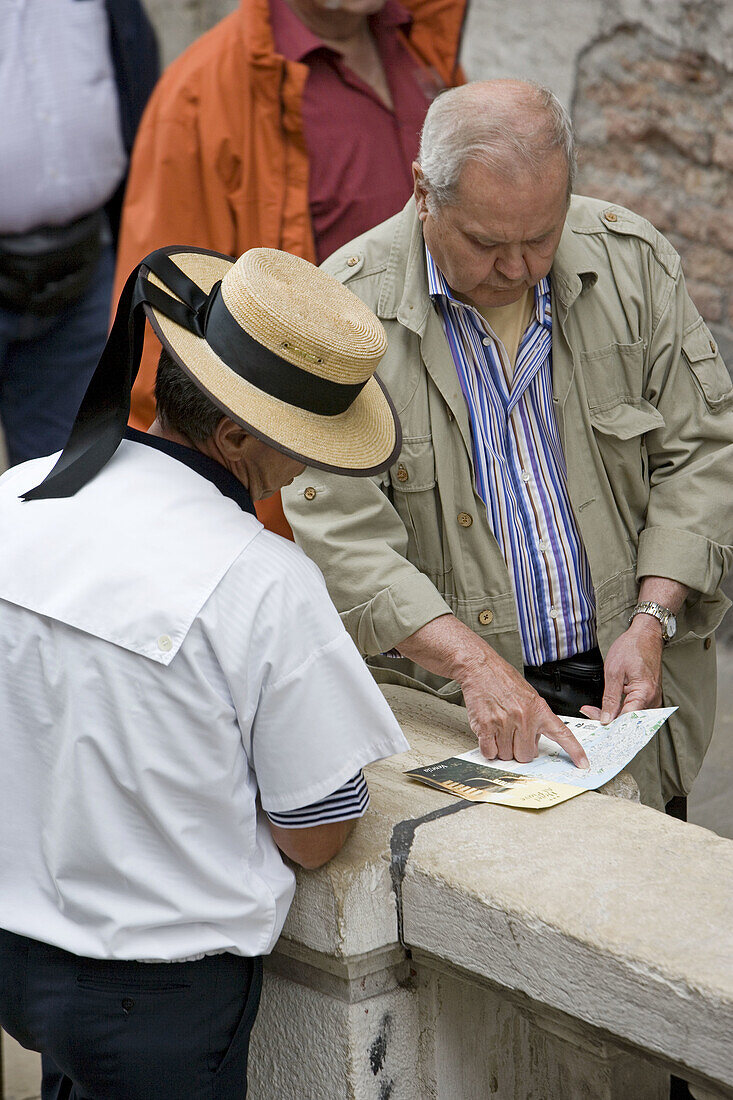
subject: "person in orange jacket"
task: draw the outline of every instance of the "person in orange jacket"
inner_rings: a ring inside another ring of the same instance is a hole
[[[251,0],[241,0],[240,7],[198,40],[168,68],[152,95],[136,140],[124,206],[117,260],[115,303],[129,271],[152,249],[171,244],[196,245],[234,256],[254,246],[277,247],[317,263],[346,242],[400,210],[412,191],[411,165],[417,154],[419,133],[429,103],[442,89],[464,82],[457,58],[466,0]],[[154,418],[154,381],[158,347],[150,333],[132,398],[131,424],[145,430]],[[258,517],[273,531],[292,538],[278,495],[258,505]]]

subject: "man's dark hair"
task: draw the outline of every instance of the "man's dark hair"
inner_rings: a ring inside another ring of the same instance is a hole
[[[212,436],[219,422],[225,414],[196,385],[173,359],[164,347],[160,352],[155,385],[155,395],[157,416],[162,426],[179,432],[194,442],[202,442]]]

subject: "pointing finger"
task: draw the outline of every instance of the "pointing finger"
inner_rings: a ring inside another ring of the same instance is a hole
[[[562,723],[558,721],[557,725],[553,724],[551,728],[545,727],[542,731],[544,735],[558,744],[567,752],[575,766],[582,769],[590,769],[590,763],[582,746],[568,728]]]

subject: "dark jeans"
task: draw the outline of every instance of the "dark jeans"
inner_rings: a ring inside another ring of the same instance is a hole
[[[10,465],[53,453],[63,447],[67,440],[77,411],[106,341],[108,327],[114,268],[113,247],[109,244],[104,247],[93,279],[80,299],[53,316],[39,316],[29,313],[19,313],[0,307],[0,418],[4,432]]]
[[[241,1100],[246,1096],[246,1075],[250,1033],[258,1010],[262,979],[262,960],[226,954],[208,956],[196,962],[155,964],[87,959],[0,929],[0,1025],[23,1046],[43,1053],[43,1100]]]

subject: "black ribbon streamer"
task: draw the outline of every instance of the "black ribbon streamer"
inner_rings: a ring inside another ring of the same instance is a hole
[[[365,384],[343,385],[319,377],[288,362],[261,345],[236,323],[223,300],[219,281],[208,294],[182,272],[165,249],[153,252],[129,275],[119,301],[112,329],[78,412],[68,442],[53,469],[39,485],[22,495],[24,501],[71,496],[90,481],[112,457],[124,434],[130,412],[130,394],[138,372],[143,346],[146,304],[204,340],[227,366],[260,390],[284,402],[321,415],[336,415],[348,409]],[[177,300],[149,281],[143,272],[146,268],[160,278],[182,301]]]

